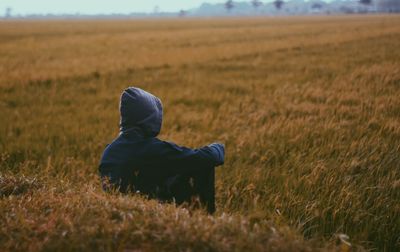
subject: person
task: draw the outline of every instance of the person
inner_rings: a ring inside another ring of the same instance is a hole
[[[166,202],[174,202],[178,204],[186,203],[191,204],[193,200],[197,198],[201,206],[205,207],[209,213],[213,213],[215,209],[215,167],[223,164],[225,152],[223,144],[213,143],[203,147],[195,149],[179,146],[171,142],[163,141],[157,138],[162,126],[163,112],[162,104],[159,98],[139,88],[129,87],[123,91],[120,100],[120,134],[113,142],[106,147],[101,158],[99,168],[103,189],[106,191],[117,190],[122,193],[139,192],[151,198]]]

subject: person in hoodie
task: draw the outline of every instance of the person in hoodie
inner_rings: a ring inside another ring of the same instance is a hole
[[[130,87],[123,91],[120,100],[120,134],[111,144],[107,145],[102,156],[99,167],[99,171],[102,179],[103,189],[107,191],[116,189],[122,193],[139,192],[153,198],[168,202],[175,202],[179,204],[191,202],[196,195],[202,205],[206,207],[209,213],[213,213],[215,209],[215,202],[214,177],[215,167],[224,164],[224,145],[216,142],[203,147],[195,149],[179,146],[171,142],[163,141],[157,138],[162,126],[163,112],[162,104],[159,98],[139,88]]]

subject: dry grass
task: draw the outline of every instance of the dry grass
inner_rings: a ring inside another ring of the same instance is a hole
[[[342,17],[132,21],[104,21],[0,22],[0,250],[162,250],[229,251],[348,250],[344,234],[349,234],[352,247],[393,251],[400,249],[400,22],[400,16]],[[116,136],[118,128],[118,100],[121,90],[130,85],[142,87],[158,95],[164,102],[165,118],[161,138],[194,147],[218,140],[227,144],[227,159],[225,165],[217,170],[217,213],[214,218],[135,197],[102,194],[97,177],[97,165],[104,146]]]

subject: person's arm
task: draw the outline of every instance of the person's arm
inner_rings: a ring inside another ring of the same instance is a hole
[[[182,147],[170,142],[160,142],[160,149],[158,154],[159,160],[170,172],[174,172],[184,174],[198,171],[199,169],[203,169],[206,167],[213,167],[221,165],[224,163],[224,145],[218,143],[214,143],[197,149],[193,149]]]

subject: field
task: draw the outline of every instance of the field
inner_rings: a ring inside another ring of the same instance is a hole
[[[75,21],[0,21],[0,251],[99,251],[339,251],[360,250],[399,251],[400,242],[400,16],[365,16],[268,18]],[[128,86],[141,87],[159,96],[163,102],[165,114],[160,138],[195,148],[218,140],[226,144],[226,162],[216,173],[217,213],[213,216],[151,201],[135,196],[109,195],[101,191],[97,170],[98,163],[104,147],[118,134],[118,102],[121,91]]]

